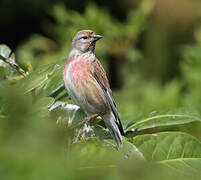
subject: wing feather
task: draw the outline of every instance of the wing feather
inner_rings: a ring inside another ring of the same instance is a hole
[[[110,105],[111,109],[114,114],[116,120],[116,124],[117,124],[122,135],[124,135],[124,131],[120,120],[119,115],[117,110],[116,105],[112,96],[112,92],[110,88],[108,80],[105,72],[100,62],[96,59],[93,61],[92,68],[92,74],[100,86],[104,93]]]

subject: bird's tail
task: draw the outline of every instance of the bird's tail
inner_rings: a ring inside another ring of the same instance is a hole
[[[114,115],[112,111],[111,111],[106,114],[102,116],[102,118],[104,121],[106,126],[109,130],[118,147],[121,147],[122,145],[122,137],[118,126]]]

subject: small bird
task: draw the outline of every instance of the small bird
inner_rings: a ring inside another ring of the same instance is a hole
[[[122,147],[122,135],[124,135],[124,132],[119,116],[115,103],[113,99],[112,94],[106,74],[101,64],[94,54],[95,45],[98,40],[103,36],[95,34],[92,30],[83,30],[78,32],[75,36],[72,41],[72,45],[63,73],[63,78],[66,89],[71,99],[87,113],[93,114],[90,116],[85,118],[86,122],[91,120],[99,116],[103,119],[106,126],[108,128],[118,147]]]

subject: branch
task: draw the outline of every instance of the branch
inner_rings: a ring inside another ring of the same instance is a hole
[[[4,59],[4,62],[8,64],[19,73],[25,77],[27,75],[25,71],[15,62],[16,61],[11,58],[11,57],[7,57],[9,58]]]

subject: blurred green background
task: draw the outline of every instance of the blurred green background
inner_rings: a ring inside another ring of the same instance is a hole
[[[36,71],[39,66],[50,63],[60,61],[65,62],[69,53],[72,38],[79,30],[90,29],[105,37],[97,43],[95,52],[106,70],[123,125],[159,113],[176,113],[185,112],[199,116],[201,112],[201,0],[124,0],[98,0],[94,1],[78,0],[19,0],[0,0],[0,10],[0,43],[8,45],[15,53],[17,63],[27,71],[32,72]],[[80,152],[76,148],[69,156],[67,148],[67,133],[65,128],[58,128],[54,119],[47,110],[48,102],[44,101],[43,97],[35,99],[31,93],[24,95],[22,86],[11,86],[14,80],[7,78],[12,72],[2,66],[0,61],[0,179],[109,179],[169,179],[166,171],[156,165],[142,163],[137,161],[118,159],[118,155],[110,151],[106,153],[101,148],[97,151],[92,143],[89,158],[86,152]],[[177,126],[165,128],[165,130],[178,130],[190,133],[201,140],[201,125],[196,122],[189,125]],[[3,121],[5,113],[10,115],[7,121]],[[98,168],[93,168],[90,164],[97,164]],[[177,175],[171,175],[171,178],[178,178]],[[88,167],[82,168],[86,163]],[[107,154],[107,158],[102,156]],[[117,163],[117,167],[112,166]]]

